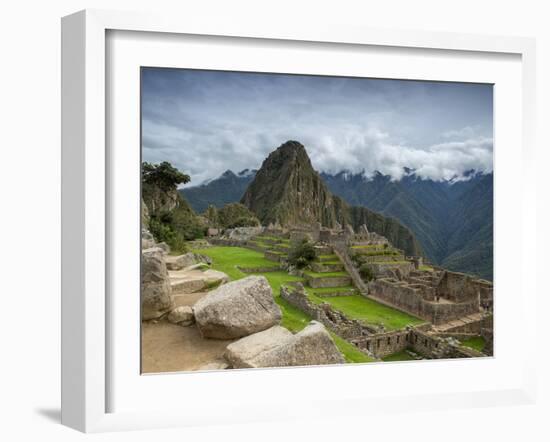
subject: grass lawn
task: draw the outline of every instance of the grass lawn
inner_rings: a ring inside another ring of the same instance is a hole
[[[359,295],[353,295],[342,297],[319,298],[312,293],[311,289],[307,289],[312,301],[316,303],[327,302],[335,308],[351,318],[361,320],[374,325],[382,324],[388,330],[395,330],[403,328],[407,325],[417,325],[425,322],[418,318],[412,316]]]
[[[483,337],[479,336],[475,336],[461,341],[461,345],[476,350],[480,352],[482,351],[485,345],[485,341]]]
[[[246,248],[234,247],[221,246],[204,249],[194,250],[194,252],[209,256],[213,262],[211,268],[224,272],[233,280],[237,280],[250,275],[241,272],[236,266],[239,265],[246,267],[270,266],[274,263],[264,258],[263,254]],[[267,279],[273,290],[275,300],[280,307],[282,312],[282,326],[295,333],[301,330],[310,322],[311,318],[295,307],[284,300],[280,298],[280,288],[282,284],[294,281],[303,281],[303,278],[290,275],[285,272],[267,272],[263,274]],[[350,344],[332,333],[331,334],[337,346],[348,362],[370,362],[373,360]]]
[[[351,285],[347,285],[349,286],[330,287],[322,288],[307,288],[307,290],[313,293],[330,293],[344,291],[356,291],[355,287]]]
[[[400,361],[417,360],[418,358],[413,357],[410,353],[410,351],[404,350],[403,350],[396,353],[390,355],[383,358],[381,359],[385,362]]]
[[[432,272],[434,271],[433,267],[427,265],[423,265],[419,267],[419,270],[422,271],[427,271]]]

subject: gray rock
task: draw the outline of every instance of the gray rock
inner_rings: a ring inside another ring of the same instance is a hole
[[[161,242],[156,244],[156,247],[161,248],[166,254],[170,253],[170,246],[164,242]]]
[[[194,312],[197,325],[203,337],[222,339],[232,339],[250,335],[267,329],[279,323],[281,319],[281,312],[274,300],[272,290],[266,278],[262,276],[249,276],[249,277],[222,285],[198,301],[194,306]]]
[[[179,306],[172,310],[169,314],[167,318],[169,322],[176,324],[184,326],[191,326],[194,322],[194,315],[191,306]]]
[[[190,252],[185,254],[177,256],[171,256],[167,257],[167,266],[168,270],[180,270],[186,267],[196,264],[196,261],[193,253]]]
[[[144,250],[150,248],[155,247],[155,243],[153,235],[146,229],[142,229],[141,236],[142,246],[142,250]]]
[[[209,265],[213,262],[211,260],[209,257],[202,255],[189,252],[183,255],[175,256],[171,256],[167,257],[167,266],[168,270],[181,270],[183,269],[199,263],[203,263]]]
[[[330,335],[322,324],[316,321],[311,321],[307,327],[289,339],[282,342],[282,344],[271,349],[257,354],[254,358],[247,360],[247,364],[252,368],[263,367],[300,366],[334,364],[340,364],[345,363],[345,361],[332,339]]]
[[[198,368],[198,370],[202,371],[203,370],[222,370],[230,368],[228,364],[224,361],[215,361],[208,363]]]
[[[292,333],[283,327],[277,325],[268,329],[243,338],[227,346],[224,357],[233,368],[248,368],[256,366],[255,359],[258,355],[281,345],[293,338]]]
[[[184,268],[184,271],[189,271],[194,270],[205,271],[209,270],[209,266],[205,263],[200,262],[200,263],[195,264],[188,267]]]
[[[173,300],[171,294],[171,288],[165,261],[163,249],[157,248],[150,248],[142,251],[141,260],[141,293],[142,319],[146,320],[158,318],[173,308]]]
[[[210,269],[205,271],[199,270],[189,270],[185,269],[182,271],[170,271],[172,292],[174,295],[195,293],[197,292],[210,290],[230,281],[228,275],[222,272]]]
[[[255,236],[258,235],[264,231],[264,228],[260,226],[256,227],[239,227],[225,230],[224,237],[229,239],[241,241],[249,240]]]

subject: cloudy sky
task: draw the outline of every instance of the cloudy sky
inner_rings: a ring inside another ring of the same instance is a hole
[[[316,170],[332,173],[347,170],[371,175],[376,170],[400,179],[404,167],[415,169],[419,176],[439,180],[452,178],[472,169],[483,172],[493,171],[493,91],[491,85],[268,74],[171,69],[144,68],[142,72],[142,138],[143,160],[151,162],[168,161],[192,177],[192,186],[218,176],[228,169],[238,172],[247,168],[258,168],[269,153],[287,140],[296,140],[304,144]]]

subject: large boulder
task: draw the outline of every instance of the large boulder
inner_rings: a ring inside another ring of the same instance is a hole
[[[141,294],[142,316],[143,320],[155,319],[170,311],[174,306],[171,291],[170,281],[166,267],[163,250],[159,248],[150,248],[142,251],[141,260]]]
[[[210,265],[212,261],[209,257],[191,252],[182,255],[176,256],[170,256],[166,258],[168,270],[181,270],[183,269],[199,263],[204,263]]]
[[[267,367],[300,366],[335,364],[341,364],[345,361],[328,332],[322,324],[316,321],[311,321],[306,328],[296,334],[289,337],[280,336],[278,346],[276,341],[279,336],[272,337],[280,331],[273,331],[272,334],[263,332],[263,336],[250,336],[229,345],[225,355],[228,362],[236,364],[235,368],[247,367],[252,368]]]
[[[188,326],[194,324],[194,315],[191,306],[178,306],[173,310],[169,313],[167,318],[169,322],[179,325],[184,326]]]
[[[279,323],[281,319],[281,312],[274,300],[272,290],[266,278],[262,276],[249,276],[249,277],[222,285],[205,296],[194,305],[194,312],[197,325],[203,337],[222,339],[235,339],[265,330]]]
[[[285,328],[278,325],[276,325],[268,329],[243,338],[227,346],[224,357],[233,368],[248,368],[256,366],[255,359],[262,353],[273,349],[283,344],[293,338],[292,333]]]
[[[209,270],[195,269],[192,266],[182,271],[174,271],[170,272],[172,292],[174,295],[187,294],[210,290],[230,281],[228,275],[222,272],[210,269]]]
[[[153,235],[146,229],[143,229],[141,234],[142,248],[144,250],[150,248],[155,247],[155,243]]]

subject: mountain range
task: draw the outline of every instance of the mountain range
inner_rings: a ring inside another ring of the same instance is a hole
[[[211,204],[219,208],[230,202],[243,202],[264,222],[275,221],[277,217],[285,216],[289,203],[292,207],[291,214],[302,216],[324,217],[325,226],[334,222],[351,224],[356,228],[363,222],[371,226],[394,242],[399,235],[390,232],[391,228],[383,225],[386,219],[395,218],[413,232],[424,254],[431,262],[453,270],[471,273],[492,281],[493,273],[493,175],[470,172],[460,179],[441,181],[420,178],[410,169],[405,169],[405,175],[399,180],[394,180],[389,176],[378,173],[369,178],[362,173],[352,173],[344,171],[335,174],[317,173],[312,167],[306,152],[296,145],[285,148],[286,143],[265,159],[260,171],[246,169],[236,174],[229,170],[220,176],[198,186],[181,189],[182,193],[197,212],[202,212]],[[321,207],[309,207],[306,202],[308,197],[321,201],[324,209],[316,213]],[[283,190],[288,188],[300,189],[293,193]],[[295,212],[295,205],[302,208]],[[404,249],[403,244],[394,244]],[[283,201],[293,195],[290,201]]]

